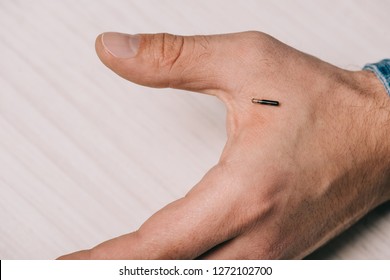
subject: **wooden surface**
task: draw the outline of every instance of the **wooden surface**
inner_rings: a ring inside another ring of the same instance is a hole
[[[99,33],[106,31],[137,33],[167,32],[181,34],[206,34],[256,30],[264,31],[293,46],[342,67],[359,70],[364,63],[390,56],[389,15],[390,1],[309,1],[236,1],[224,0],[210,1],[154,0],[138,1],[84,0],[44,1],[0,0],[0,259],[50,259],[71,251],[90,247],[102,241],[136,229],[146,218],[169,202],[184,195],[218,159],[225,140],[225,111],[221,103],[212,97],[169,89],[159,90],[141,87],[122,80],[103,66],[95,55],[94,40]],[[341,236],[308,258],[353,259],[390,259],[390,203],[377,209]]]

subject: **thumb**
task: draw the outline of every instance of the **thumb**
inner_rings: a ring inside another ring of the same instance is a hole
[[[170,87],[202,92],[206,93],[211,90],[220,88],[223,68],[218,62],[221,61],[216,54],[220,57],[221,44],[219,40],[226,35],[200,36],[180,36],[168,34],[143,34],[131,35],[120,33],[109,32],[99,35],[96,41],[96,50],[99,57],[104,64],[119,75],[128,80],[143,85],[153,87]]]

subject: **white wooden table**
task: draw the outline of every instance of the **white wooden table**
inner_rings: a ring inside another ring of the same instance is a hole
[[[165,0],[89,0],[44,1],[0,0],[0,259],[50,259],[71,251],[90,247],[102,241],[136,229],[153,213],[171,201],[184,195],[218,159],[225,140],[225,112],[223,106],[212,97],[173,90],[159,90],[140,87],[120,79],[102,65],[95,54],[94,41],[98,34],[105,31],[136,33],[167,32],[181,34],[205,34],[257,30],[264,31],[293,46],[342,67],[359,70],[365,62],[371,62],[390,56],[389,15],[390,1],[335,1],[263,1],[203,0],[199,1]],[[390,259],[390,204],[388,203],[373,212],[334,241],[313,254],[310,258],[353,259]]]

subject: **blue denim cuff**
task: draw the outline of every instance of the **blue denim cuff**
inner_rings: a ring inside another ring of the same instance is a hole
[[[380,61],[381,62],[366,64],[363,68],[363,70],[368,70],[374,72],[379,79],[383,84],[389,96],[390,96],[390,59],[384,59]]]

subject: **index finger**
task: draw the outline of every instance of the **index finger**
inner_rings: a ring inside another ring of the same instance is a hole
[[[234,201],[229,201],[229,197],[233,197],[230,192],[236,189],[223,186],[215,173],[219,171],[212,170],[199,182],[187,196],[171,203],[163,208],[152,216],[141,226],[139,230],[107,241],[90,250],[78,252],[61,257],[63,259],[85,258],[98,259],[193,259],[219,244],[236,236],[240,229],[234,218],[234,205]]]

